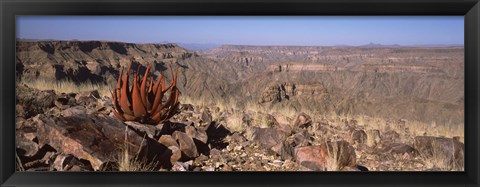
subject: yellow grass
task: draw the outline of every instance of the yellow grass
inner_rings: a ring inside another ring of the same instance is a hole
[[[225,126],[229,131],[234,132],[240,132],[245,130],[247,126],[247,125],[243,120],[243,114],[239,112],[234,112],[229,118],[228,116]]]
[[[422,135],[431,136],[440,136],[447,137],[451,138],[457,136],[463,141],[464,135],[464,124],[442,124],[428,123],[412,120],[407,120],[404,125],[400,125],[396,122],[388,123],[386,119],[371,117],[362,115],[351,117],[352,116],[340,117],[340,118],[349,120],[354,119],[358,121],[359,126],[363,126],[366,130],[375,129],[384,132],[388,130],[393,130],[399,133],[404,132],[407,127],[408,133],[413,136],[424,136]]]
[[[128,142],[128,128],[126,125],[125,132],[125,138],[124,145],[119,154],[118,159],[118,167],[119,171],[154,171],[157,163],[149,163],[144,159],[140,159],[138,158],[140,150],[141,149],[138,150],[136,155],[130,155],[129,151]],[[145,137],[142,141],[142,145],[145,139]]]
[[[450,157],[454,158],[454,155],[446,155],[444,151],[439,148],[439,146],[435,146],[433,143],[432,148],[432,154],[433,155],[429,156],[422,155],[425,164],[427,168],[435,168],[439,169],[443,171],[463,171],[464,169],[464,164],[457,165],[455,161],[448,157]],[[450,153],[454,154],[453,152]]]
[[[75,93],[88,92],[92,91],[97,90],[102,97],[105,96],[111,97],[110,91],[112,89],[107,85],[88,82],[77,84],[72,81],[67,80],[55,81],[48,80],[42,79],[36,79],[30,80],[22,79],[19,84],[24,84],[32,88],[40,90],[54,90],[57,94],[66,93]]]

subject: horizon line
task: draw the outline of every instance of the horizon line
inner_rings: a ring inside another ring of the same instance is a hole
[[[16,38],[17,41],[78,41],[83,42],[90,41],[113,42],[121,43],[138,44],[175,44],[179,45],[184,44],[207,45],[218,45],[218,47],[212,47],[217,48],[223,46],[249,46],[256,47],[254,46],[267,47],[281,46],[294,47],[342,47],[340,46],[349,47],[423,47],[421,46],[430,47],[464,47],[464,44],[444,44],[446,43],[438,44],[411,44],[407,45],[401,44],[387,44],[374,42],[370,42],[365,44],[358,45],[344,44],[324,45],[318,44],[320,45],[308,45],[286,44],[280,44],[282,45],[274,44],[245,44],[223,43],[222,44],[216,43],[201,43],[191,42],[193,43],[185,42],[172,42],[168,41],[150,42],[132,42],[128,41],[108,40],[89,39],[85,40],[73,39],[40,39],[20,38]]]

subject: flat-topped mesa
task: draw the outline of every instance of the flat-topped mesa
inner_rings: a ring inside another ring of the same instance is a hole
[[[440,68],[431,66],[419,65],[399,65],[391,64],[393,65],[377,64],[362,64],[361,66],[361,70],[369,72],[375,71],[373,72],[393,72],[397,73],[399,72],[420,73],[424,73],[439,74],[444,73]]]

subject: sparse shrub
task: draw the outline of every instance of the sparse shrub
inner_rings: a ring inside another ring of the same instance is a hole
[[[136,121],[153,125],[156,125],[169,119],[178,112],[178,108],[179,104],[178,99],[179,95],[179,91],[176,86],[178,71],[174,74],[172,68],[170,67],[172,78],[172,84],[167,88],[165,84],[165,79],[163,73],[153,85],[153,78],[148,75],[151,68],[151,63],[148,66],[142,79],[138,71],[134,75],[132,88],[129,87],[129,75],[132,65],[131,63],[124,78],[122,81],[123,68],[121,69],[116,89],[112,92],[112,96],[114,107],[114,113],[116,117],[123,121]],[[164,103],[164,98],[166,91],[169,91],[169,96]]]

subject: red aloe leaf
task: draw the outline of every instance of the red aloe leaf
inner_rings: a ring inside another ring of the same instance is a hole
[[[127,121],[134,121],[136,118],[132,115],[127,114],[123,114],[123,116],[126,120]]]
[[[143,80],[141,82],[140,91],[140,95],[143,103],[146,109],[147,107],[148,109],[147,104],[147,96],[146,91],[147,91],[146,87],[148,74],[151,68],[151,64],[149,64],[147,68],[143,77]]]
[[[145,109],[145,106],[142,101],[139,89],[137,82],[138,78],[138,75],[135,75],[134,78],[133,87],[132,98],[133,112],[134,116],[138,118],[141,117],[146,116],[147,113]]]
[[[119,114],[123,114],[123,111],[121,109],[119,104],[118,103],[117,97],[118,91],[117,93],[118,89],[119,88],[115,89],[112,93],[113,102],[115,111],[119,113]]]
[[[162,108],[162,102],[164,94],[165,93],[161,91],[162,87],[158,87],[156,92],[157,94],[155,96],[154,103],[153,101],[152,109],[151,113],[154,114],[156,113],[161,106]]]
[[[122,80],[121,79],[123,75],[123,67],[121,67],[121,68],[118,79],[117,87],[115,88],[121,88]]]
[[[164,78],[163,73],[161,73],[159,80],[158,78],[152,90],[153,94],[155,95],[157,91],[159,86],[160,86],[160,84]]]
[[[129,77],[129,73],[131,69],[132,63],[129,66],[129,67],[124,78],[122,88],[121,86],[120,104],[122,111],[123,111],[128,114],[133,115],[133,113],[130,107],[131,107],[131,93],[128,89],[129,85],[128,84]]]
[[[120,114],[115,111],[113,111],[114,115],[119,119],[122,121],[126,121],[127,120],[123,117],[124,116]]]
[[[153,96],[152,90],[153,88],[153,77],[149,77],[149,84],[147,94],[147,111],[151,111],[152,106],[154,97]]]

